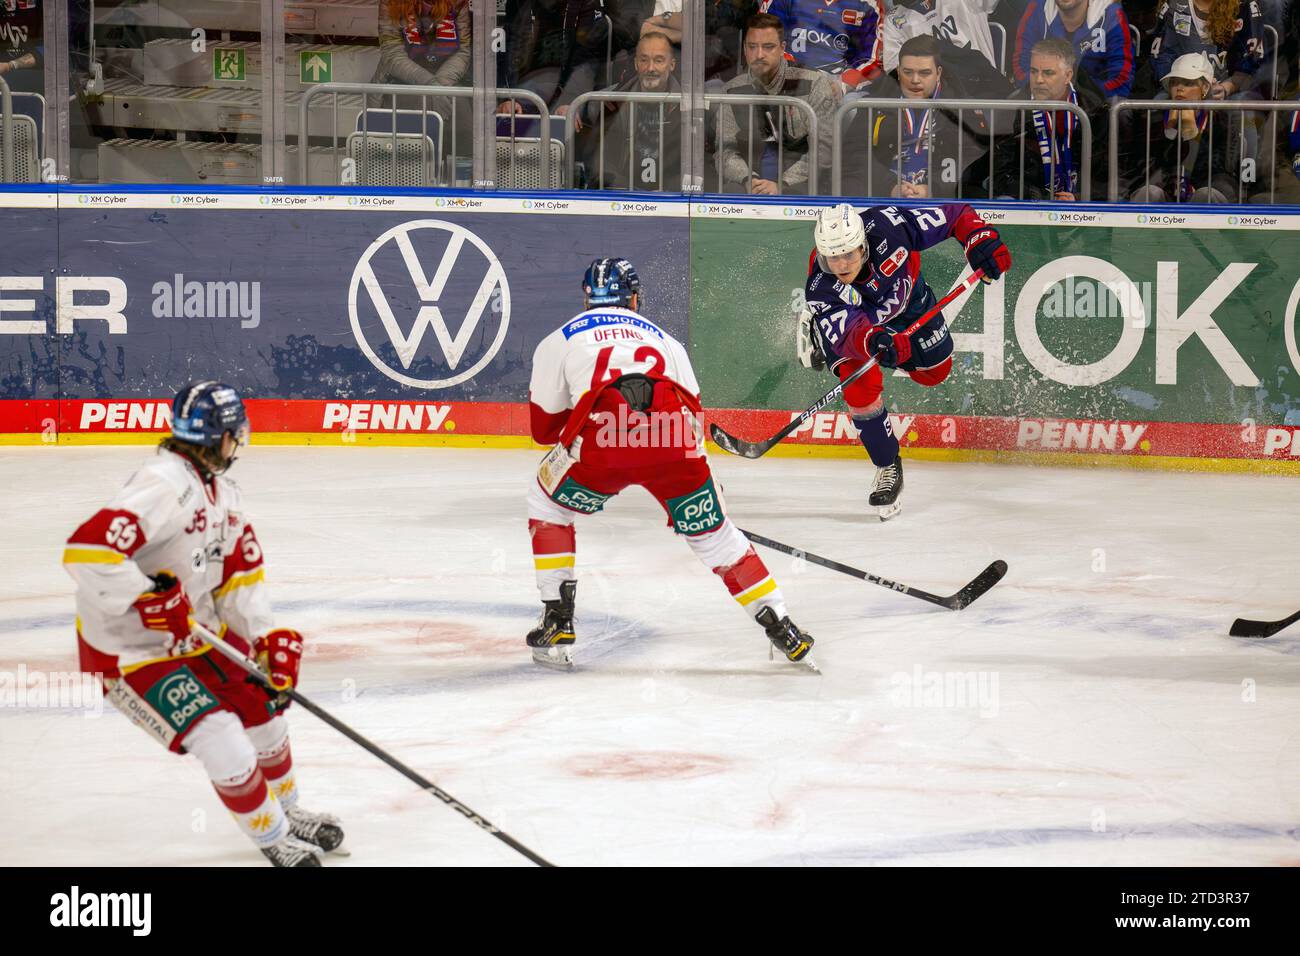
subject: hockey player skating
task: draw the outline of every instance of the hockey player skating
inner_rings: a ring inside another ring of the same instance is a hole
[[[684,346],[638,312],[643,305],[639,277],[626,259],[595,259],[584,275],[585,310],[542,340],[534,354],[530,385],[531,433],[536,442],[555,446],[543,461],[528,496],[529,526],[538,584],[544,607],[540,623],[525,637],[537,662],[558,667],[571,667],[575,633],[573,620],[576,589],[574,515],[599,513],[609,499],[633,484],[645,488],[662,506],[674,531],[683,536],[698,558],[719,576],[732,596],[762,626],[773,645],[791,661],[806,661],[814,640],[790,621],[781,592],[765,565],[726,514],[707,461],[699,432],[700,390]]]
[[[1011,267],[1011,254],[997,232],[964,203],[951,203],[928,207],[871,207],[860,213],[847,203],[821,210],[814,228],[815,248],[810,257],[809,276],[805,288],[806,308],[800,317],[799,357],[808,368],[828,366],[843,381],[874,356],[879,364],[844,389],[844,398],[861,441],[879,472],[868,501],[885,521],[900,511],[903,473],[898,444],[884,403],[882,367],[903,369],[917,383],[931,387],[945,380],[952,368],[952,340],[941,312],[909,336],[901,332],[936,304],[936,297],[920,272],[920,251],[951,237],[961,243],[972,269],[983,269],[985,281],[995,280]]]
[[[262,550],[243,510],[239,489],[224,476],[250,432],[244,407],[235,389],[214,381],[185,386],[173,400],[172,435],[161,442],[156,457],[135,472],[115,498],[71,534],[62,561],[76,584],[77,632],[81,670],[101,675],[107,699],[133,723],[172,752],[197,756],[220,798],[241,829],[276,866],[320,866],[319,852],[338,849],[344,835],[336,819],[300,808],[281,696],[273,698],[191,632],[191,619],[224,636],[225,641],[258,660],[274,687],[287,690],[297,683],[303,640],[298,632],[274,626],[265,586]]]

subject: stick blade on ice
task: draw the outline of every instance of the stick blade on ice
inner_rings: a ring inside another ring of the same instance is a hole
[[[968,584],[945,601],[945,605],[955,610],[960,610],[968,606],[988,591],[1004,577],[1008,570],[1008,564],[999,558],[993,562]]]
[[[1228,634],[1235,637],[1264,638],[1270,637],[1300,619],[1300,611],[1288,617],[1277,621],[1261,621],[1239,618],[1234,621]]]

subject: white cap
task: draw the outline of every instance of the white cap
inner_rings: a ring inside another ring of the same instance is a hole
[[[865,230],[861,216],[850,204],[842,203],[820,210],[814,230],[814,240],[818,253],[825,258],[843,255],[865,245]]]
[[[1182,54],[1174,61],[1170,70],[1163,80],[1163,84],[1167,90],[1172,79],[1176,78],[1188,80],[1203,80],[1208,83],[1213,84],[1215,78],[1213,67],[1204,52]]]

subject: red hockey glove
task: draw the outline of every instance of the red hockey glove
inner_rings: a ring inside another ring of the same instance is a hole
[[[879,365],[888,368],[895,368],[911,359],[911,342],[909,337],[901,333],[895,333],[883,325],[872,330],[868,335],[866,341],[868,349],[876,358]]]
[[[133,604],[147,629],[168,633],[167,648],[170,654],[190,637],[192,606],[176,577],[169,572],[163,571],[151,578],[155,589],[140,595]]]
[[[1011,268],[1012,261],[1010,251],[1000,238],[998,231],[990,226],[984,225],[971,232],[964,242],[965,256],[973,269],[983,269],[984,273],[983,279],[986,283],[994,281]]]
[[[281,691],[289,690],[297,685],[303,648],[303,639],[300,633],[290,629],[276,628],[255,642],[254,647],[258,663],[275,689]]]

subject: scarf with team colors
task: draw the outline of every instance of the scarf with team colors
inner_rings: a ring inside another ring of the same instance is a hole
[[[924,110],[907,108],[903,112],[903,128],[900,140],[900,152],[902,172],[902,180],[915,184],[927,183],[929,142],[932,131],[932,110],[928,108]],[[939,98],[941,84],[937,83],[931,99]]]
[[[1078,197],[1078,171],[1074,163],[1073,150],[1078,121],[1074,113],[1067,111],[1044,111],[1032,112],[1033,123],[1043,167],[1044,186],[1052,197],[1058,192],[1068,192]],[[1072,83],[1069,89],[1068,102],[1077,105],[1078,100],[1075,88]]]

